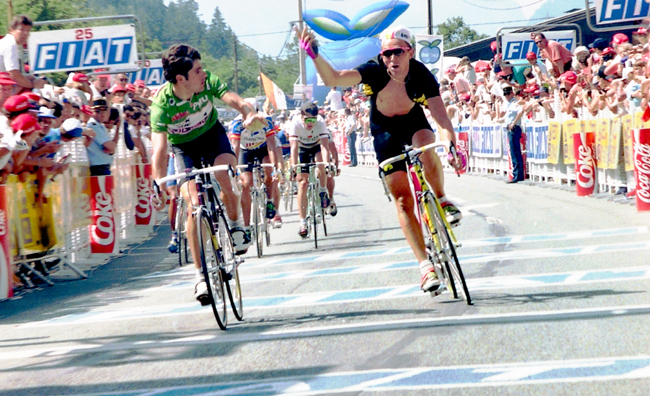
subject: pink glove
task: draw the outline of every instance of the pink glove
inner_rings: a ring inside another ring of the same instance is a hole
[[[305,41],[300,40],[300,44],[301,48],[303,48],[307,54],[308,55],[313,59],[315,59],[318,55],[318,47],[314,42],[314,45],[310,45]]]

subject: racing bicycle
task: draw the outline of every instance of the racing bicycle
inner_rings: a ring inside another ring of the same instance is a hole
[[[185,178],[193,181],[198,197],[198,205],[192,205],[192,215],[196,225],[199,246],[201,266],[205,281],[208,286],[208,291],[210,302],[216,321],[221,329],[225,330],[228,324],[227,311],[226,290],[234,315],[239,321],[243,321],[243,303],[238,268],[243,261],[235,252],[232,239],[226,218],[225,207],[219,196],[219,186],[212,176],[212,172],[225,171],[229,173],[233,187],[237,186],[234,176],[234,170],[228,165],[219,165],[196,169],[188,169],[183,172],[167,176],[154,182],[154,200],[158,199],[160,193],[159,184],[172,180]]]
[[[314,162],[310,163],[298,164],[293,167],[297,172],[299,168],[308,168],[309,171],[308,182],[307,201],[308,203],[306,220],[307,218],[308,236],[313,228],[314,243],[316,250],[318,247],[318,224],[321,223],[323,228],[324,235],[327,236],[327,229],[325,217],[326,209],[322,208],[319,193],[319,180],[316,174],[319,165],[329,166],[329,163],[321,162]]]
[[[402,154],[388,159],[379,164],[379,172],[384,186],[385,192],[390,202],[390,196],[385,179],[385,173],[391,169],[393,163],[400,161],[406,161],[417,201],[419,214],[429,258],[443,276],[447,289],[455,299],[459,297],[459,293],[468,305],[471,305],[471,297],[458,258],[456,251],[461,245],[457,240],[443,210],[439,201],[430,189],[424,178],[423,166],[419,157],[424,152],[431,149],[446,147],[447,143],[443,142],[436,142],[417,148],[410,146],[405,146]],[[455,147],[450,145],[450,154],[457,158]],[[436,295],[441,293],[442,287],[431,294]]]
[[[264,242],[269,247],[271,242],[270,230],[272,226],[269,220],[266,216],[267,192],[266,186],[264,183],[264,173],[263,168],[273,168],[273,164],[265,163],[260,164],[256,158],[253,164],[239,165],[236,167],[241,171],[251,169],[253,181],[253,185],[251,189],[251,202],[253,233],[253,237],[255,238],[258,258],[262,258]]]

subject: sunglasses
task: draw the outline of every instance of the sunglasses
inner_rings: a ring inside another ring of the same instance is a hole
[[[314,123],[318,120],[317,119],[316,117],[305,117],[304,120],[304,122],[309,123]]]
[[[398,56],[402,55],[405,52],[411,48],[405,47],[395,47],[397,48],[392,48],[384,50],[380,52],[381,56],[383,56],[387,58],[389,58],[393,55]]]
[[[539,41],[535,41],[534,43],[538,45],[542,42],[541,40]]]

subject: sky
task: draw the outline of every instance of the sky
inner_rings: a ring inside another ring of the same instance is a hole
[[[433,25],[437,25],[452,17],[462,16],[466,24],[480,33],[494,36],[499,28],[507,26],[519,26],[542,22],[539,20],[529,20],[541,17],[556,17],[571,9],[579,8],[584,9],[585,5],[583,0],[405,0],[410,6],[393,24],[407,26],[413,34],[426,34],[428,19],[428,1],[433,3]],[[214,13],[215,7],[219,8],[225,21],[237,35],[240,41],[262,54],[275,57],[279,55],[285,42],[291,21],[297,21],[299,0],[245,0],[233,1],[195,0],[199,6],[199,13],[204,22],[209,24]],[[303,9],[326,9],[336,11],[352,19],[357,12],[379,0],[303,0]],[[172,0],[165,0],[167,4]]]

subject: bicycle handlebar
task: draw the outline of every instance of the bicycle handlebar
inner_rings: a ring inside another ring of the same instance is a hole
[[[387,159],[383,161],[379,164],[379,168],[384,171],[387,171],[386,166],[399,161],[404,160],[409,156],[412,158],[430,149],[440,147],[446,147],[448,142],[436,142],[417,148],[413,148],[404,153]]]
[[[219,165],[198,169],[187,169],[186,171],[167,176],[153,181],[153,193],[150,199],[154,206],[159,206],[161,202],[160,197],[161,192],[160,185],[169,181],[173,180],[177,180],[185,177],[190,178],[197,175],[220,171],[228,171],[231,178],[233,177],[234,173],[230,165],[224,164],[226,165]]]
[[[263,168],[273,168],[274,166],[273,164],[267,163],[263,163],[259,164],[250,164],[237,165],[237,169],[246,169],[251,165],[254,167],[257,166],[259,166]]]
[[[290,168],[295,169],[296,169],[300,167],[309,166],[316,166],[320,165],[327,166],[333,166],[333,164],[326,162],[312,162],[308,163],[303,163],[294,165]]]

